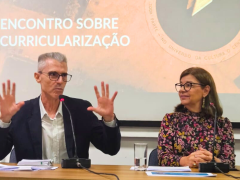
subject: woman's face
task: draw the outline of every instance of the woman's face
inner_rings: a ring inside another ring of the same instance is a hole
[[[199,81],[192,75],[188,75],[181,78],[183,79],[180,80],[180,84],[183,85],[186,84],[185,89],[191,88],[190,90],[186,91],[183,86],[181,88],[179,91],[179,95],[181,102],[182,106],[183,105],[190,110],[195,110],[193,111],[199,112],[201,109],[203,97],[205,97],[207,96],[205,88],[202,88]],[[190,84],[192,83],[199,83],[197,84]]]

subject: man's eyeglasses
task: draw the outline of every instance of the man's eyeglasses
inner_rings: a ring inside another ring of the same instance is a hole
[[[186,82],[185,84],[177,83],[175,85],[176,91],[179,92],[183,86],[185,91],[189,91],[192,87],[194,85],[199,85],[203,87],[204,86],[206,86],[200,83],[198,83]]]
[[[62,76],[62,80],[65,82],[69,82],[71,80],[72,76],[72,75],[65,73],[60,74],[54,71],[46,73],[45,73],[41,71],[38,72],[41,74],[47,74],[48,75],[50,80],[55,81],[59,81],[57,80],[61,77],[59,76]]]

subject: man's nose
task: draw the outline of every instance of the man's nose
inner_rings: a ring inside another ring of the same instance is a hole
[[[64,81],[63,82],[63,77],[61,76],[60,75],[57,81],[59,83],[63,83]]]

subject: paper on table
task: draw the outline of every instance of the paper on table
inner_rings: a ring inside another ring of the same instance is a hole
[[[9,170],[17,169],[19,167],[15,166],[11,166],[0,164],[0,171]]]
[[[32,166],[32,170],[54,170],[58,168],[59,167],[47,166]]]
[[[187,166],[182,167],[178,167],[162,166],[150,166],[145,170],[150,171],[170,171],[185,172],[189,172],[192,170]],[[130,168],[130,170],[134,170],[134,166]]]
[[[178,172],[152,172],[148,171],[145,173],[149,176],[162,176],[177,177],[213,177],[217,176],[216,174],[208,173],[194,173]]]
[[[59,167],[47,166],[12,166],[0,164],[0,171],[31,171],[35,170],[33,171],[40,170],[54,170],[58,168]]]
[[[51,166],[53,162],[51,159],[38,160],[34,160],[22,159],[23,160],[19,161],[17,165],[24,166]]]
[[[19,168],[16,169],[11,170],[13,171],[32,171],[32,167],[30,166],[17,166]]]
[[[189,172],[192,170],[188,167],[190,166],[177,167],[165,166],[149,166],[147,169],[147,171],[172,171],[185,172]]]
[[[13,169],[13,171],[30,171],[45,170],[54,170],[58,168],[59,167],[47,166],[17,166],[20,168],[16,169]]]
[[[131,170],[140,171],[144,171],[148,168],[135,168],[133,165],[130,169]]]

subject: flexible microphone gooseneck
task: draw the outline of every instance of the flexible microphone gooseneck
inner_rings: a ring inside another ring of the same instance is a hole
[[[213,151],[212,155],[212,159],[211,162],[216,162],[214,156],[215,148],[216,144],[215,141],[216,129],[217,123],[216,125],[217,119],[217,110],[215,106],[214,107],[214,103],[210,103],[210,106],[214,108],[215,112],[214,121],[214,131],[213,146],[213,150],[211,151]]]
[[[203,163],[199,163],[199,172],[212,172],[216,173],[217,172],[228,173],[229,171],[229,164],[227,163],[218,163],[215,161],[214,154],[216,143],[215,144],[215,139],[217,124],[217,110],[215,106],[214,107],[214,103],[210,103],[210,105],[213,109],[214,108],[215,113],[214,120],[214,132],[213,143],[212,158],[211,162]]]
[[[75,133],[73,125],[72,117],[70,112],[64,101],[64,98],[60,96],[63,96],[61,95],[59,96],[60,102],[64,103],[63,104],[67,110],[70,116],[71,125],[73,137],[75,149],[74,156],[74,158],[78,158],[77,153],[77,148],[76,144]]]
[[[64,97],[65,96],[61,95],[59,97],[60,100],[63,104],[67,110],[70,116],[71,125],[73,136],[74,143],[75,149],[75,153],[73,158],[67,159],[62,159],[62,160],[61,164],[62,168],[81,168],[86,170],[92,173],[99,175],[107,175],[114,176],[119,180],[119,177],[117,175],[110,173],[101,173],[95,172],[91,170],[87,169],[91,167],[91,161],[90,159],[78,158],[77,151],[76,141],[75,132],[74,130],[72,118],[70,110],[69,110],[64,101]]]
[[[91,160],[89,159],[82,158],[78,158],[77,151],[76,138],[74,130],[72,116],[70,111],[64,101],[64,97],[65,96],[61,95],[59,97],[60,100],[63,104],[67,110],[69,114],[70,117],[71,127],[73,135],[74,146],[75,148],[74,157],[72,158],[66,159],[62,159],[62,160],[61,164],[62,168],[79,168],[79,165],[78,167],[77,163],[81,163],[83,167],[88,168],[92,167],[91,166]]]

